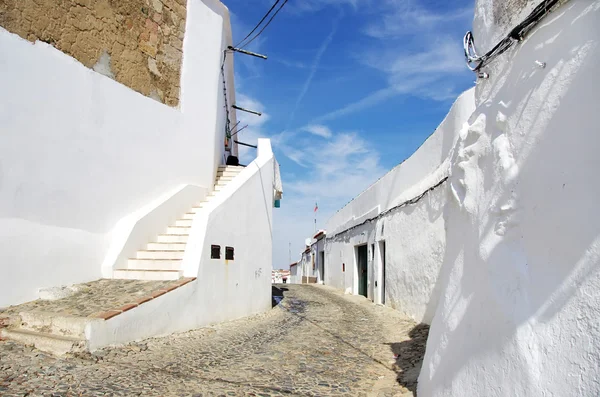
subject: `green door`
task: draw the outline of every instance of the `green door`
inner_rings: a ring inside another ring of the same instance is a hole
[[[367,296],[367,245],[357,247],[357,259],[358,281],[358,289],[359,295]]]

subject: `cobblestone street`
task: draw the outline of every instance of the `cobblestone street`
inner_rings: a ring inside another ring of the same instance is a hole
[[[328,287],[284,284],[275,289],[276,295],[283,291],[284,299],[268,313],[163,338],[152,339],[117,348],[106,349],[81,356],[58,359],[33,349],[8,341],[0,342],[0,396],[242,396],[413,396],[424,350],[428,327],[415,323],[389,308],[375,305],[361,297],[345,295]]]

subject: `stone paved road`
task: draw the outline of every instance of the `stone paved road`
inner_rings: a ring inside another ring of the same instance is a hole
[[[418,325],[391,309],[374,305],[362,297],[346,296],[328,287],[301,285],[282,285],[284,300],[268,313],[168,337],[152,339],[122,347],[103,350],[82,356],[58,359],[12,342],[0,342],[0,396],[275,396],[412,396],[418,374],[428,330],[426,326]]]

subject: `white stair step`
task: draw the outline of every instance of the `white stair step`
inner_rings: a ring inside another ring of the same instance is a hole
[[[224,171],[218,171],[217,176],[217,178],[225,177],[229,177],[233,178],[239,174],[241,172],[237,171],[234,171],[226,170]]]
[[[153,251],[184,251],[186,246],[186,243],[161,243],[155,242],[157,243],[150,243],[147,245],[147,249]]]
[[[136,259],[158,259],[162,260],[165,259],[178,260],[183,259],[184,251],[164,250],[166,251],[156,250],[141,250],[136,253]]]
[[[157,242],[160,243],[185,243],[189,240],[189,235],[167,234],[162,234],[157,237]]]
[[[189,235],[189,233],[191,229],[191,227],[183,227],[173,226],[169,226],[167,229],[167,234],[184,235]]]
[[[118,270],[131,270],[154,271],[170,271],[181,270],[182,264],[182,259],[128,259],[127,265],[127,269],[115,269]]]
[[[10,329],[9,328],[1,330],[0,334],[4,337],[28,345],[32,345],[42,351],[58,355],[63,355],[70,352],[80,352],[85,350],[86,342],[78,338],[56,335],[48,333],[34,331],[22,329]]]
[[[214,191],[221,191],[227,186],[225,185],[215,185],[214,187]]]
[[[203,207],[202,206],[198,206],[196,207],[192,207],[192,209],[190,211],[195,214],[203,210]]]
[[[195,215],[195,212],[189,212],[185,214],[184,214],[182,218],[183,219],[193,220]]]
[[[55,335],[83,339],[85,338],[85,326],[92,321],[88,318],[61,316],[56,313],[42,312],[19,312],[21,322],[18,329],[22,329],[37,332],[43,332]]]
[[[193,221],[190,219],[180,219],[175,222],[175,226],[187,227],[191,227]]]
[[[121,269],[115,269],[113,272],[113,278],[118,279],[126,279],[149,280],[177,280],[183,276],[183,272],[175,270],[170,271],[164,270],[143,270]]]

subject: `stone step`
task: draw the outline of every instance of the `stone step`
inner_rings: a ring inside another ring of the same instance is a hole
[[[125,279],[150,280],[177,280],[183,276],[183,272],[176,270],[146,270],[124,269],[115,269],[113,272],[113,278],[118,279]]]
[[[187,212],[189,213],[184,214],[182,218],[182,219],[193,220],[195,215],[195,212]]]
[[[141,250],[136,253],[136,259],[147,259],[151,260],[155,259],[160,260],[178,260],[183,259],[184,250],[174,251],[176,250],[153,250],[147,249],[149,250]]]
[[[47,333],[55,335],[83,339],[85,338],[85,326],[93,320],[83,317],[76,317],[64,316],[55,313],[30,311],[28,312],[20,312],[19,316],[21,320],[18,329],[22,329],[37,332]]]
[[[152,259],[144,258],[146,259],[128,259],[127,265],[127,269],[121,269],[124,270],[140,270],[159,271],[163,270],[168,271],[181,270],[182,263],[182,259],[162,259],[158,258]],[[171,253],[176,251],[165,251]],[[183,253],[182,251],[181,257],[183,257]]]
[[[167,229],[166,234],[183,235],[189,235],[189,233],[191,229],[191,227],[190,227],[189,227],[169,226]]]
[[[189,235],[169,234],[162,234],[157,236],[157,243],[185,243],[188,241]]]
[[[217,182],[221,182],[226,183],[231,182],[234,178],[234,176],[219,176],[214,180]]]
[[[242,170],[246,167],[241,166],[227,165],[219,165],[218,168],[219,170],[224,169],[238,170]]]
[[[203,206],[195,206],[191,208],[190,213],[193,213],[194,215],[199,212],[203,210]]]
[[[154,243],[149,243],[147,246],[147,250],[154,251],[184,251],[186,247],[186,243],[160,243],[152,242]]]
[[[192,225],[192,220],[190,219],[180,219],[175,222],[175,226],[186,227],[191,227]]]
[[[24,329],[14,328],[7,328],[0,331],[0,333],[3,337],[28,345],[32,345],[36,348],[42,351],[57,355],[63,355],[72,352],[80,352],[86,349],[86,341],[78,338],[51,334],[43,332],[38,332]]]
[[[219,179],[223,177],[231,177],[232,179],[240,173],[239,171],[223,170],[225,171],[218,171],[217,174],[217,179]]]

